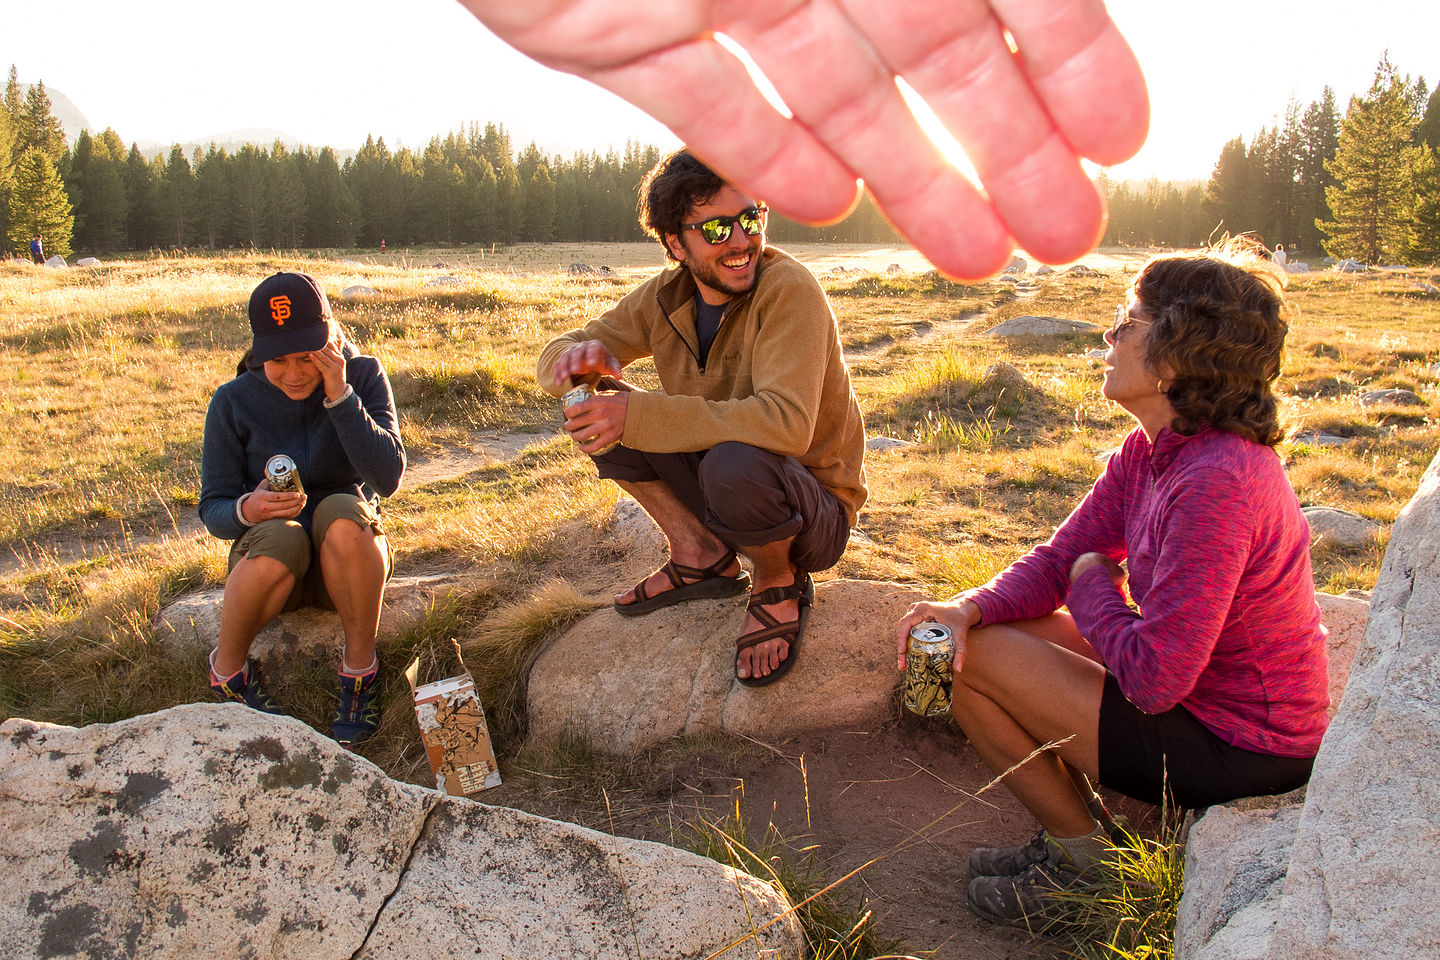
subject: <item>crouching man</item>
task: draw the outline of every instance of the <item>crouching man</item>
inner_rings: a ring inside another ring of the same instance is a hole
[[[735,677],[748,686],[768,685],[794,664],[815,592],[810,574],[838,563],[866,493],[863,465],[864,427],[842,352],[836,320],[821,286],[803,265],[765,241],[766,207],[682,150],[658,163],[641,184],[640,220],[647,233],[660,241],[673,265],[640,286],[604,315],[549,342],[538,359],[537,380],[556,397],[579,384],[593,384],[597,395],[567,408],[566,429],[596,464],[601,478],[612,479],[647,511],[667,537],[670,557],[663,567],[614,599],[616,612],[636,617],[687,600],[750,593],[746,617],[737,642]],[[653,357],[662,389],[646,392],[624,381],[623,368],[644,357]],[[741,568],[737,552],[751,561],[753,579]]]

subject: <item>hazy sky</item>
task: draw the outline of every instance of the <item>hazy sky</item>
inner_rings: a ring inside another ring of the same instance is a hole
[[[356,150],[371,132],[390,144],[421,148],[429,139],[472,121],[504,123],[519,147],[534,139],[548,152],[620,148],[628,138],[668,148],[677,144],[666,129],[622,101],[580,80],[541,68],[497,40],[454,0],[254,0],[241,4],[164,0],[73,0],[47,7],[22,0],[1,0],[0,69],[16,64],[21,80],[62,90],[99,129],[111,125],[125,141],[185,142],[248,128],[279,130],[309,144]],[[1225,141],[1277,121],[1292,94],[1304,105],[1319,97],[1326,83],[1335,88],[1342,112],[1350,96],[1367,90],[1382,52],[1404,73],[1440,82],[1435,38],[1440,35],[1440,3],[1435,0],[1313,0],[1297,3],[1220,0],[1182,5],[1161,0],[1111,0],[1107,7],[1140,57],[1152,98],[1151,138],[1137,158],[1111,172],[1119,178],[1206,178]]]

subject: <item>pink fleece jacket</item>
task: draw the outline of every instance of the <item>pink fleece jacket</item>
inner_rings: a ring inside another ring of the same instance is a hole
[[[1180,704],[1227,743],[1257,752],[1295,758],[1314,757],[1327,724],[1328,674],[1325,633],[1314,596],[1307,522],[1274,450],[1221,430],[1207,429],[1188,437],[1163,429],[1153,446],[1140,428],[1128,436],[1088,495],[1049,540],[970,595],[980,608],[983,623],[1009,622],[1047,615],[1064,603],[1131,703],[1154,715]],[[1091,550],[1128,563],[1128,587],[1138,613],[1100,566],[1089,569],[1071,587],[1067,573],[1076,557]]]

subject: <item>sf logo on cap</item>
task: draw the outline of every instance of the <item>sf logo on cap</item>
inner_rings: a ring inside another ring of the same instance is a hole
[[[291,302],[289,297],[285,295],[272,297],[269,301],[272,317],[278,325],[284,325],[285,321],[291,317]]]

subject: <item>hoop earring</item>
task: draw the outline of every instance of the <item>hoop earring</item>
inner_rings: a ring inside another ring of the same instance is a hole
[[[1163,378],[1157,378],[1156,387],[1157,393],[1163,395],[1167,392],[1163,385]]]

